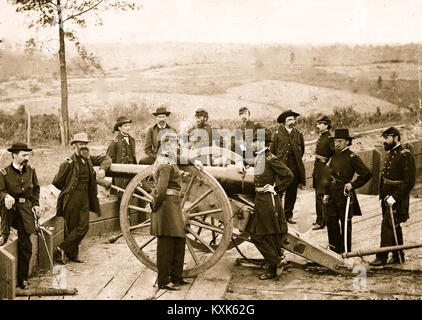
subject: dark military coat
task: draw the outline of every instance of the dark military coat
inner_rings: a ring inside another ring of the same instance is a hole
[[[158,139],[159,132],[162,130],[169,130],[167,129],[174,130],[167,124],[166,123],[166,127],[161,129],[157,124],[154,125],[148,128],[146,136],[146,139],[144,147],[144,151],[146,155],[155,159],[157,158],[157,153],[161,143]]]
[[[199,127],[196,125],[188,130],[189,140],[189,148],[195,148],[195,149],[208,146],[213,146],[213,129],[209,124],[205,124],[203,127]],[[203,136],[202,135],[197,129],[202,129],[206,131],[207,135],[207,137]],[[205,139],[208,138],[208,140]]]
[[[300,132],[294,127],[290,135],[283,125],[281,128],[274,133],[273,140],[270,147],[270,151],[285,163],[289,168],[289,169],[293,170],[292,166],[288,163],[291,161],[294,161],[297,167],[299,175],[299,183],[306,186],[306,177],[304,165],[302,158],[304,154],[305,147],[304,138],[301,132]]]
[[[330,131],[326,131],[320,135],[316,143],[315,154],[327,158],[327,161],[322,161],[321,159],[315,158],[313,174],[313,187],[316,188],[318,187],[318,183],[323,179],[324,173],[324,168],[330,157],[332,156],[334,148],[333,141],[330,137],[331,137]]]
[[[329,205],[327,209],[334,203],[338,209],[340,203],[345,208],[338,212],[333,212],[332,210],[327,210],[327,215],[335,216],[336,214],[340,218],[344,218],[346,203],[346,197],[344,194],[344,188],[345,184],[350,182],[353,188],[352,191],[351,208],[349,212],[349,217],[356,215],[362,215],[361,211],[355,191],[357,189],[366,184],[372,176],[371,172],[358,155],[352,152],[348,147],[340,152],[334,154],[331,158],[329,166],[330,181],[324,192],[326,195],[330,195]],[[352,181],[355,174],[358,176]]]
[[[58,216],[63,216],[64,210],[68,202],[76,189],[79,177],[79,168],[77,155],[75,152],[71,157],[67,159],[60,165],[58,173],[55,176],[52,183],[57,189],[61,190],[57,201],[56,214]],[[99,202],[97,195],[96,173],[92,166],[98,166],[106,171],[110,168],[112,162],[110,157],[106,155],[99,156],[90,156],[87,161],[88,165],[89,175],[88,193],[89,197],[89,210],[101,214]]]
[[[278,195],[273,197],[271,193],[267,192],[256,192],[255,199],[254,214],[248,229],[250,233],[258,236],[279,233],[287,233],[287,227]],[[267,149],[266,151],[258,155],[255,161],[255,171],[254,182],[255,188],[260,188],[265,186],[266,184],[275,185],[279,191],[285,190],[289,184],[293,181],[293,174],[287,166],[279,159]],[[259,168],[264,168],[263,172],[258,172]],[[273,198],[276,205],[273,204]]]
[[[128,135],[129,144],[123,136],[120,131],[115,138],[113,138],[109,146],[106,154],[110,157],[113,163],[132,164],[136,164],[135,140],[132,136]],[[118,187],[125,188],[130,180],[126,178],[113,178],[112,183]]]
[[[32,166],[28,164],[24,166],[21,172],[14,168],[11,163],[8,167],[0,169],[0,210],[12,211],[12,215],[17,213],[21,215],[26,233],[30,234],[35,232],[35,222],[32,208],[39,205],[40,188],[35,170]],[[8,210],[5,208],[4,199],[8,194],[15,198],[15,203],[12,209]],[[26,202],[19,202],[19,198],[24,198]]]
[[[416,172],[415,160],[411,152],[400,145],[386,153],[380,181],[380,199],[384,200],[387,196],[391,196],[396,200],[396,204],[393,205],[393,209],[397,212],[396,217],[398,222],[405,222],[409,217],[409,194],[415,184]],[[384,181],[384,178],[399,182],[398,184],[391,184]],[[385,204],[383,205],[384,211],[386,211]]]
[[[239,150],[235,150],[237,149],[235,147],[239,148],[241,143],[242,144],[247,148],[251,150],[252,150],[252,142],[254,133],[259,129],[264,129],[264,128],[260,123],[249,120],[245,123],[242,122],[242,123],[239,128],[239,129],[241,129],[236,131],[236,135],[232,137],[231,142],[231,150],[234,152],[238,152],[236,153],[244,155],[242,154],[244,153]],[[252,154],[252,152],[250,151],[245,153],[247,154],[245,155]],[[251,132],[247,134],[247,130],[251,130]]]
[[[150,234],[156,236],[162,236],[185,237],[184,226],[185,221],[182,212],[180,196],[174,195],[166,195],[167,188],[179,191],[181,190],[181,174],[176,164],[172,164],[161,160],[154,174],[154,178],[156,186],[152,194],[154,198],[152,205],[151,224]]]

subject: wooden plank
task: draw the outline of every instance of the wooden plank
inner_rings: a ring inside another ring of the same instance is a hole
[[[156,298],[155,295],[159,289],[153,286],[156,280],[157,274],[152,269],[145,268],[140,275],[133,284],[127,291],[124,295],[122,299],[125,300],[151,300]]]
[[[53,239],[53,234],[51,231],[47,230],[43,230],[43,232],[44,238],[46,243],[45,244],[41,236],[38,237],[38,268],[41,270],[49,270],[51,269],[51,265],[50,260],[48,255],[50,255],[51,259],[53,259],[53,250],[54,246]]]
[[[89,230],[86,236],[87,237],[97,236],[118,230],[120,230],[120,224],[119,219],[120,218],[116,217],[111,219],[98,221],[89,224]]]
[[[15,257],[9,252],[2,247],[0,247],[0,299],[15,299],[16,280],[16,276],[17,262]]]

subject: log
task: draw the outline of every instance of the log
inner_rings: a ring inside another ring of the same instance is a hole
[[[37,287],[39,288],[34,288],[26,289],[24,290],[20,288],[16,288],[16,296],[56,296],[71,295],[75,295],[79,292],[76,288],[72,289],[60,289],[45,287]]]

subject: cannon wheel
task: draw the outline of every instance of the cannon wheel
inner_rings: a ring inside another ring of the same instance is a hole
[[[185,219],[186,249],[183,276],[187,277],[196,275],[205,271],[214,265],[223,256],[231,241],[232,229],[232,208],[224,190],[215,178],[206,172],[197,170],[194,166],[182,166],[182,209]],[[144,265],[153,270],[157,271],[156,260],[156,245],[154,245],[156,237],[149,235],[150,220],[151,210],[149,206],[152,188],[154,187],[153,174],[155,167],[151,166],[137,174],[128,185],[121,200],[120,211],[120,224],[123,235],[131,251]],[[140,213],[145,213],[148,219],[138,225],[132,218]],[[216,234],[222,235],[217,247],[209,245]],[[204,246],[199,249],[190,244],[200,242]],[[133,205],[134,201],[142,201],[145,205]],[[199,227],[201,231],[196,230]]]
[[[231,162],[220,163],[219,165],[224,167],[230,164],[235,164],[238,162],[243,162],[243,158],[238,154],[228,149],[215,146],[211,146],[209,147],[205,147],[199,148],[197,152],[202,156],[201,161],[210,165],[216,165],[215,162],[223,156]],[[230,250],[239,245],[248,239],[250,235],[248,232],[236,232],[232,234],[232,239],[229,244],[227,250]],[[207,251],[207,247],[202,243],[196,240],[191,240],[191,245],[195,248],[200,250]],[[213,243],[208,244],[215,249],[218,246],[219,236],[217,233]],[[231,208],[235,208],[234,206]]]

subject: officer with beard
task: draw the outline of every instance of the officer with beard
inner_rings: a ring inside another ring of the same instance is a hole
[[[400,245],[403,244],[403,237],[402,230],[400,223],[406,222],[409,217],[409,194],[415,184],[415,179],[416,171],[414,158],[411,152],[400,144],[400,133],[395,127],[391,127],[382,133],[384,140],[384,147],[387,152],[385,156],[384,164],[380,180],[380,198],[383,218],[381,226],[381,247]],[[378,253],[375,260],[370,264],[376,266],[383,265],[387,263],[396,263],[400,261],[399,254],[404,262],[404,254],[402,250],[393,251],[392,259],[387,262],[388,252]],[[397,244],[395,241],[390,212],[390,206],[393,212],[397,238]]]
[[[349,148],[354,138],[349,136],[349,129],[335,129],[334,141],[335,153],[331,158],[329,168],[330,174],[329,179],[329,183],[325,188],[323,202],[326,206],[326,220],[330,249],[338,253],[345,252],[344,236],[345,226],[347,222],[347,251],[351,252],[352,230],[352,219],[353,215],[362,215],[355,190],[366,184],[372,176],[371,172],[358,155],[351,151]],[[349,215],[347,221],[345,216],[348,194],[350,197],[350,206]]]
[[[302,158],[304,154],[305,147],[303,134],[295,128],[296,122],[296,117],[300,115],[292,110],[288,110],[280,114],[276,121],[281,124],[280,129],[275,132],[272,144],[271,143],[270,151],[282,161],[294,174],[294,179],[285,192],[285,200],[284,209],[287,222],[294,225],[296,222],[293,218],[293,211],[297,196],[297,190],[299,186],[305,186],[306,182],[306,178],[304,164]]]
[[[88,231],[89,227],[89,210],[101,215],[97,194],[96,173],[92,166],[100,166],[98,174],[99,178],[105,178],[105,170],[108,170],[112,162],[110,157],[106,155],[95,156],[91,156],[87,145],[89,141],[86,133],[79,133],[74,136],[70,143],[75,152],[60,165],[58,173],[55,176],[52,184],[61,191],[58,198],[56,215],[64,217],[64,240],[57,247],[58,260],[64,265],[69,258],[72,262],[83,263],[83,260],[78,257],[79,250],[78,246]]]
[[[17,272],[18,282],[18,286],[23,289],[27,288],[28,284],[27,280],[28,276],[29,264],[32,253],[32,244],[30,240],[30,235],[35,232],[35,214],[38,219],[41,212],[39,204],[40,188],[35,170],[32,166],[28,164],[29,155],[32,150],[25,143],[17,143],[7,150],[12,153],[13,162],[8,167],[0,169],[0,197],[1,229],[2,235],[0,239],[0,245],[5,244],[9,235],[10,225],[16,229],[18,234],[18,268]]]

